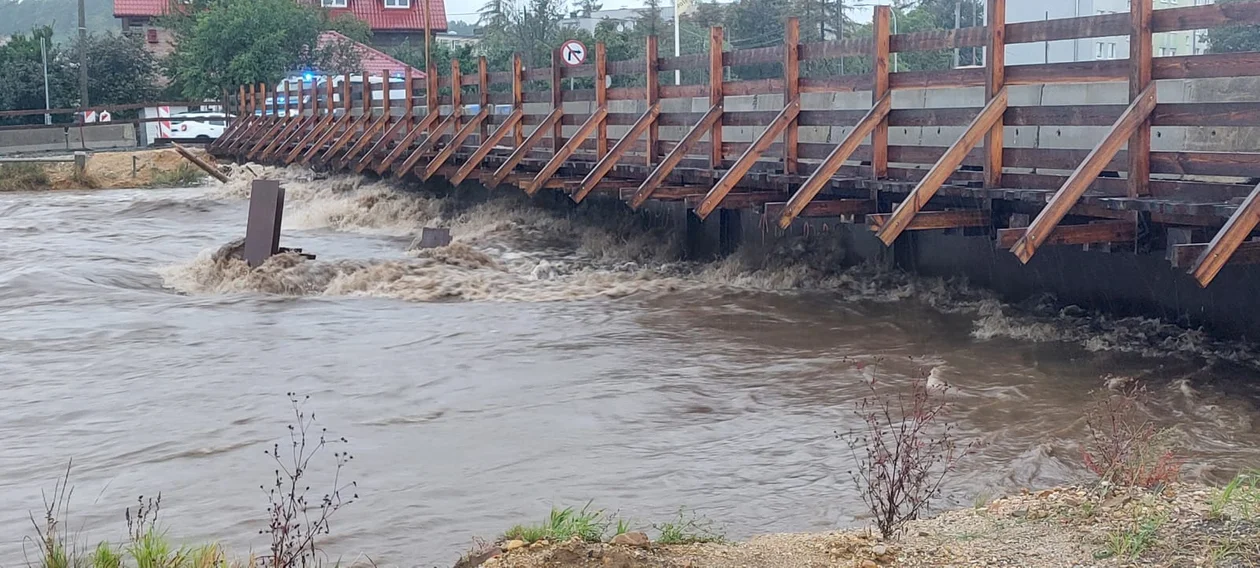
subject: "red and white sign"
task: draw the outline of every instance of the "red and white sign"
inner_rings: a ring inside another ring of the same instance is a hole
[[[158,138],[171,138],[171,121],[167,120],[158,121]],[[170,115],[170,106],[161,106],[157,108],[157,117],[162,118],[169,119]]]
[[[560,54],[562,60],[566,65],[573,66],[581,65],[585,62],[587,54],[587,48],[583,43],[577,40],[568,40],[561,45]]]
[[[102,110],[98,115],[98,122],[111,122],[112,118],[111,114],[106,110]]]

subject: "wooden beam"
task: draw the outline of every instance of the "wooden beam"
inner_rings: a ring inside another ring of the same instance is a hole
[[[531,149],[547,137],[554,124],[559,126],[563,113],[561,108],[553,108],[552,110],[529,136],[520,144],[500,167],[492,175],[489,187],[493,188],[501,183],[525,157]]]
[[[406,159],[392,168],[394,175],[402,176],[411,171],[422,157],[432,150],[446,131],[452,128],[458,121],[459,107],[453,107],[453,113],[448,115],[435,127],[429,133],[427,137],[418,144]]]
[[[347,114],[343,114],[340,118],[335,118],[326,130],[324,130],[311,146],[303,154],[299,161],[304,164],[309,163],[324,147],[328,143],[344,128],[348,126],[353,117]],[[333,117],[331,109],[329,115]]]
[[[458,58],[453,58],[450,62],[452,91],[451,92],[451,101],[452,111],[451,116],[455,118],[452,127],[453,131],[458,131],[461,125],[462,103],[462,75]],[[412,166],[408,166],[403,171],[410,171]]]
[[[843,164],[859,146],[865,137],[870,134],[882,123],[886,124],[886,118],[891,108],[891,93],[885,93],[842,141],[836,146],[793,195],[780,215],[778,223],[782,230],[790,226],[794,218],[801,214]]]
[[[800,112],[800,103],[796,100],[787,101],[778,115],[725,173],[695,208],[695,213],[698,218],[703,220],[722,203],[725,197],[746,174],[753,165],[761,156],[783,133]]]
[[[875,212],[875,201],[867,199],[825,199],[812,201],[795,216],[804,217],[833,217],[847,215],[865,215]],[[773,202],[765,204],[764,214],[768,217],[780,217],[787,208],[788,202]]]
[[[520,53],[513,53],[512,62],[512,103],[514,111],[523,113],[523,84],[525,71],[523,67]],[[518,119],[513,129],[514,147],[519,147],[524,141],[524,123]]]
[[[523,110],[516,108],[494,132],[489,135],[450,179],[450,183],[457,185],[467,178],[481,163],[489,153],[507,135],[518,131],[524,115]]]
[[[961,137],[952,145],[947,150],[896,209],[886,224],[882,225],[876,236],[889,247],[896,239],[911,223],[916,215],[930,200],[941,186],[955,171],[967,155],[1005,111],[1008,99],[1007,91],[1004,86],[987,104],[971,123]]]
[[[487,106],[481,106],[479,112],[455,134],[447,144],[428,165],[424,168],[421,178],[426,181],[439,170],[460,147],[465,140],[484,123],[485,119],[489,116],[490,110]]]
[[[1131,104],[1139,99],[1152,83],[1152,60],[1153,54],[1151,24],[1153,8],[1153,0],[1130,0],[1130,11],[1129,100]],[[1127,184],[1129,197],[1149,195],[1151,136],[1151,124],[1149,115],[1137,125],[1128,142],[1128,180]]]
[[[660,62],[659,58],[657,37],[653,35],[646,38],[645,61],[645,80],[646,100],[649,107],[659,106],[659,68]],[[659,126],[656,120],[653,120],[648,128],[646,149],[645,154],[646,165],[650,168],[656,163],[656,150],[659,139]]]
[[[358,161],[354,169],[355,173],[361,173],[369,166],[376,155],[384,150],[388,149],[390,143],[398,137],[398,133],[403,131],[408,125],[410,121],[410,117],[404,116],[392,124],[374,145]]]
[[[1134,242],[1136,234],[1136,223],[1129,221],[1097,221],[1086,224],[1072,225],[1060,225],[1053,230],[1043,245],[1077,245],[1095,243],[1122,242]],[[1008,249],[1024,236],[1026,228],[998,229],[997,247]]]
[[[641,207],[651,196],[683,158],[693,145],[694,146],[713,125],[718,123],[723,112],[722,105],[715,105],[710,108],[700,120],[688,132],[678,144],[674,146],[661,162],[651,172],[639,187],[630,201],[630,206],[635,209]]]
[[[490,81],[487,60],[485,56],[479,56],[478,61],[478,81],[479,85],[478,98],[479,108],[490,110],[487,116],[494,113],[490,101]],[[480,123],[481,124],[478,139],[479,143],[485,141],[489,132],[489,122],[483,119]]]
[[[722,59],[724,38],[723,27],[714,26],[710,28],[709,71],[709,98],[711,107],[721,108],[724,102],[723,89],[724,69]],[[710,129],[710,151],[709,162],[712,176],[717,178],[717,170],[722,166],[722,113],[718,112]]]
[[[1005,86],[1005,40],[1006,0],[988,0],[986,13],[988,38],[986,56],[985,96],[987,101],[992,101]],[[984,187],[995,188],[1001,187],[1004,124],[1000,113],[985,135]]]
[[[1238,249],[1249,237],[1260,221],[1260,185],[1257,185],[1221,229],[1216,234],[1203,252],[1195,261],[1189,272],[1202,287],[1207,287]]]
[[[919,211],[902,230],[928,230],[967,227],[988,227],[991,223],[991,215],[989,211],[983,210],[953,210],[949,211]],[[881,231],[895,218],[895,214],[871,214],[866,217],[867,223],[872,231]]]
[[[732,209],[762,209],[767,203],[780,201],[787,195],[783,191],[758,191],[756,192],[733,192],[727,193],[719,204],[721,208]],[[688,206],[694,208],[708,200],[708,194],[696,194],[685,197],[684,201]]]
[[[799,48],[800,40],[799,19],[795,17],[788,17],[786,24],[784,47],[784,101],[799,101],[800,93],[800,69]],[[799,133],[798,126],[799,122],[797,116],[793,116],[783,132],[783,158],[784,172],[789,175],[796,174],[798,170],[798,149]]]
[[[1172,264],[1174,268],[1190,268],[1209,250],[1210,245],[1206,243],[1173,245]],[[1239,244],[1227,261],[1227,265],[1260,264],[1260,241],[1245,241]]]
[[[329,164],[333,163],[335,159],[334,156],[353,141],[360,141],[367,136],[359,137],[359,128],[362,126],[365,134],[372,120],[371,113],[361,115],[347,125],[345,132],[335,140],[324,154],[318,158],[319,162]]]
[[[608,98],[607,90],[608,85],[606,45],[602,42],[597,42],[595,52],[595,107],[601,109],[606,109]],[[608,138],[606,119],[601,119],[596,126],[596,156],[598,160],[604,158],[608,152],[607,138]]]
[[[307,146],[332,129],[335,120],[333,102],[334,91],[332,81],[330,77],[325,81],[326,87],[325,113],[298,142],[285,157],[285,164],[291,164],[301,155]],[[317,113],[318,105],[318,96],[315,96],[315,108]]]
[[[648,109],[631,127],[627,134],[616,143],[610,152],[597,162],[595,166],[582,181],[580,186],[571,197],[576,203],[580,203],[598,184],[635,143],[639,137],[655,123],[660,113],[660,104],[651,104]]]
[[[410,152],[413,141],[422,133],[434,125],[441,116],[440,113],[435,111],[427,114],[413,127],[404,136],[398,143],[375,168],[378,175],[383,175],[397,159]]]
[[[220,149],[227,144],[241,132],[243,128],[251,122],[254,117],[252,111],[247,110],[246,88],[244,85],[237,86],[239,91],[236,107],[236,117],[225,131],[223,135],[214,140],[209,147],[212,152]],[[254,86],[250,85],[251,93]]]
[[[1035,253],[1037,248],[1049,235],[1085,192],[1141,123],[1148,118],[1155,106],[1155,85],[1151,83],[1136,101],[1132,103],[1116,121],[1105,138],[1097,145],[1051,198],[1029,227],[1025,235],[1010,249],[1022,262],[1027,263]]]
[[[564,163],[605,119],[608,113],[606,107],[600,107],[595,109],[585,122],[580,126],[578,130],[544,166],[530,183],[524,189],[528,195],[535,195],[542,186]]]
[[[873,78],[872,101],[873,107],[879,107],[880,101],[887,99],[890,104],[889,73],[890,36],[889,23],[892,8],[886,6],[876,6],[874,10],[873,29],[874,41],[872,74]],[[871,165],[873,178],[880,179],[887,177],[888,165],[888,122],[887,117],[889,106],[879,118],[870,133],[872,149]],[[825,176],[827,180],[834,174],[834,170]],[[784,229],[788,226],[781,219],[780,224]],[[788,217],[786,223],[790,224],[792,218]],[[840,162],[848,158],[847,154]]]

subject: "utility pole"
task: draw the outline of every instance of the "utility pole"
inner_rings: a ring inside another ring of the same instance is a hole
[[[88,94],[87,48],[87,35],[85,9],[85,0],[78,0],[78,24],[79,46],[79,60],[80,106],[85,112],[90,104]]]
[[[51,109],[49,88],[48,81],[48,67],[46,43],[48,38],[41,36],[41,53],[43,64],[43,74],[46,111]],[[51,125],[51,114],[45,113],[45,125]]]

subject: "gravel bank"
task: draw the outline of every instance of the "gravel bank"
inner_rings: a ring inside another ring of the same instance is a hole
[[[909,524],[905,536],[887,543],[865,531],[764,535],[739,543],[637,546],[587,543],[532,544],[504,552],[502,545],[479,563],[466,561],[460,565],[494,568],[798,568],[845,566],[864,568],[891,566],[921,567],[1002,566],[1037,568],[1142,566],[1237,567],[1260,565],[1260,511],[1255,508],[1259,495],[1239,495],[1222,507],[1212,507],[1219,490],[1203,486],[1176,484],[1157,491],[1137,490],[1108,491],[1097,487],[1066,487],[1003,497],[979,508],[953,511]]]

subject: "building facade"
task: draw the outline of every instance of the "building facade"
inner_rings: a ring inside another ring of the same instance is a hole
[[[327,10],[331,16],[348,15],[367,23],[373,34],[373,44],[389,46],[407,41],[422,43],[425,31],[423,2],[428,2],[429,30],[434,33],[444,32],[447,28],[444,0],[294,0],[303,3],[319,6]],[[129,35],[139,35],[144,38],[149,50],[159,56],[168,54],[172,49],[172,34],[155,23],[157,18],[169,12],[170,0],[114,0],[114,16],[120,20],[123,32]]]
[[[1110,59],[1127,59],[1129,51],[1128,36],[1066,40],[1009,45],[1005,48],[1007,65],[1069,62]],[[1129,0],[1010,0],[1006,5],[1007,23],[1023,22],[1122,13],[1129,13]],[[1154,57],[1201,54],[1207,48],[1201,29],[1175,32],[1154,34],[1152,41]],[[1155,10],[1211,3],[1207,0],[1153,0]]]

